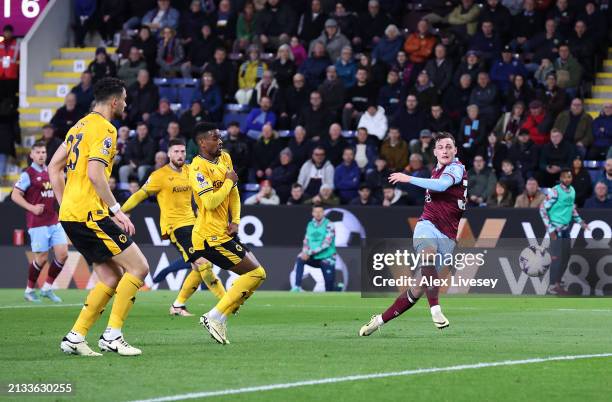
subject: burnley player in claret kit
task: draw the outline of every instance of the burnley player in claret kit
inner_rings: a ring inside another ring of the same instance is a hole
[[[46,280],[40,291],[40,296],[45,297],[56,303],[63,301],[52,291],[52,286],[56,278],[60,273],[67,258],[67,239],[64,231],[58,220],[58,216],[55,206],[55,197],[51,185],[47,168],[45,162],[47,156],[45,142],[37,141],[33,146],[30,153],[31,165],[23,171],[12,192],[11,197],[14,202],[26,210],[26,221],[31,242],[31,248],[34,255],[32,261],[29,266],[27,286],[24,295],[26,301],[37,302],[41,301],[35,290],[36,284],[41,271],[48,259],[48,251],[53,248],[54,258],[48,271]]]
[[[426,189],[424,210],[414,230],[413,241],[414,251],[425,256],[425,264],[421,264],[416,283],[423,286],[411,286],[407,291],[403,292],[387,310],[381,314],[376,315],[358,331],[360,336],[369,336],[385,323],[397,317],[412,307],[424,293],[428,300],[434,325],[440,329],[448,327],[449,321],[442,312],[439,303],[438,271],[442,268],[441,259],[434,256],[452,254],[455,244],[459,222],[467,205],[467,175],[465,167],[456,158],[457,150],[454,138],[450,133],[438,133],[434,138],[434,154],[437,159],[437,166],[433,171],[430,179],[419,178],[400,173],[391,173],[389,181],[394,184],[399,182],[408,183]]]

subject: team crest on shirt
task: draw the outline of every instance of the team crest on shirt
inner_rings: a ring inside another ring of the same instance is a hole
[[[127,241],[127,236],[123,234],[122,233],[119,237],[120,242],[122,243],[126,243]]]
[[[112,139],[109,137],[107,137],[103,140],[103,144],[106,149],[110,149],[112,146]]]
[[[198,172],[196,176],[197,181],[198,181],[200,189],[201,188],[203,188],[209,185],[201,172]]]
[[[190,247],[188,251],[189,251],[189,254],[194,254],[195,251],[193,247]]]
[[[238,252],[240,252],[244,249],[239,245],[237,243],[235,247]]]

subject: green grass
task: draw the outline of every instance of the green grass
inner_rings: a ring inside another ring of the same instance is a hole
[[[127,341],[143,349],[143,355],[134,359],[105,354],[102,358],[86,358],[63,355],[59,350],[59,342],[78,314],[80,306],[50,307],[32,307],[21,300],[23,290],[1,290],[0,295],[0,383],[19,382],[71,382],[77,391],[74,397],[47,397],[54,400],[120,401],[350,375],[552,356],[605,353],[612,352],[612,301],[604,298],[473,297],[442,297],[442,304],[452,326],[441,332],[433,327],[425,301],[369,338],[356,337],[358,329],[372,314],[381,311],[392,299],[361,299],[358,294],[295,294],[276,292],[257,292],[247,303],[237,317],[231,317],[228,328],[231,345],[223,346],[214,343],[198,324],[198,317],[184,318],[167,316],[167,308],[176,293],[165,291],[140,293],[124,330]],[[459,401],[550,400],[610,400],[612,357],[476,369],[309,386],[209,398],[222,401],[393,401],[414,399]],[[214,298],[207,292],[200,292],[192,298],[188,307],[198,315],[210,308]],[[67,304],[83,303],[85,291],[70,290],[57,292]],[[87,337],[93,346],[107,322],[110,306]]]

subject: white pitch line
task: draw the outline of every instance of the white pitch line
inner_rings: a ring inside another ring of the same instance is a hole
[[[181,394],[177,395],[132,401],[133,402],[162,402],[230,395],[293,388],[305,386],[338,383],[352,381],[357,381],[393,377],[456,371],[503,366],[509,366],[558,361],[598,358],[612,357],[612,353],[558,356],[517,360],[511,360],[460,365],[444,367],[424,368],[393,372],[388,372],[347,376],[341,377],[333,377],[314,380],[310,380],[288,383],[282,383],[248,387],[213,391],[209,391]]]
[[[26,305],[0,306],[0,309],[11,309],[32,308],[37,308],[58,307],[69,307],[82,306],[83,304],[84,303],[79,303],[77,304],[36,304]]]

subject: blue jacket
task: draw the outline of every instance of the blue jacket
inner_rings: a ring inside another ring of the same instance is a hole
[[[356,79],[357,64],[352,61],[344,65],[339,59],[335,64],[336,69],[338,77],[343,81],[345,88],[349,88],[355,85]]]
[[[299,72],[304,75],[307,87],[313,90],[317,89],[322,82],[324,81],[325,77],[325,71],[327,67],[331,64],[327,57],[316,58],[312,57],[308,57],[300,67]]]
[[[361,172],[355,161],[353,161],[351,165],[348,166],[344,163],[342,163],[335,168],[334,181],[334,186],[337,191],[342,203],[347,203],[354,198],[358,196],[358,192],[360,180]]]
[[[180,16],[179,12],[175,8],[170,7],[161,19],[160,24],[161,29],[166,27],[170,27],[177,31]],[[156,9],[151,10],[144,15],[141,22],[143,24],[147,24],[152,22],[158,12],[158,8],[154,8]]]
[[[380,90],[378,95],[378,99],[377,103],[384,108],[386,117],[393,116],[396,111],[398,110],[399,106],[403,104],[406,97],[406,91],[404,86],[399,82],[393,85],[388,84],[383,86]]]
[[[74,6],[75,16],[77,19],[81,16],[86,16],[91,17],[96,10],[96,6],[97,0],[76,0]]]
[[[507,91],[510,86],[510,75],[521,75],[526,78],[528,73],[523,63],[520,60],[514,59],[509,63],[505,63],[500,59],[493,64],[490,74],[491,79],[502,93],[508,92]]]
[[[221,93],[217,85],[215,83],[214,85],[207,90],[208,91],[203,91],[203,89],[200,85],[194,93],[193,93],[191,101],[199,101],[201,104],[204,111],[209,113],[210,120],[217,122],[221,120],[222,110],[222,98]]]
[[[399,35],[395,40],[391,41],[386,37],[380,40],[378,44],[375,47],[372,53],[372,59],[385,62],[389,66],[394,63],[397,54],[401,48],[404,41]]]
[[[276,121],[276,116],[274,112],[270,110],[265,115],[262,121],[257,120],[259,116],[264,112],[259,108],[253,108],[248,115],[246,121],[246,127],[245,131],[253,130],[256,131],[261,131],[263,127],[266,123],[270,123],[274,128]]]
[[[469,49],[479,51],[485,58],[489,57],[490,58],[497,57],[501,50],[501,42],[498,35],[495,34],[490,38],[485,37],[483,33],[479,30],[473,37],[469,45]]]
[[[596,147],[606,148],[612,146],[612,116],[606,116],[602,113],[596,118],[594,120],[592,124],[592,131],[594,140],[592,145]]]

